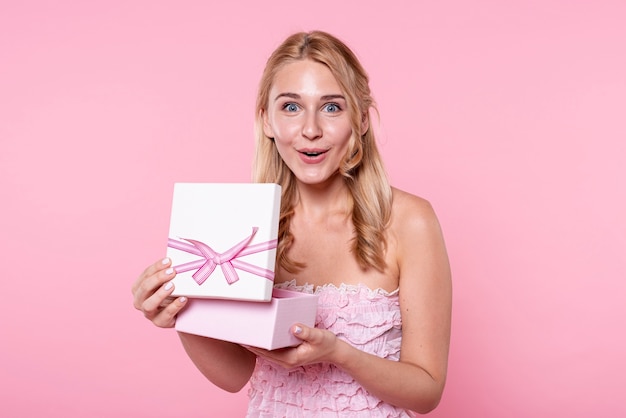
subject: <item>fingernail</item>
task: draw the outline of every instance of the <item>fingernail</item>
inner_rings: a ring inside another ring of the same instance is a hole
[[[165,272],[168,276],[169,275],[174,273],[174,269],[172,267],[168,268]]]
[[[167,282],[164,287],[165,290],[169,290],[173,287],[173,283],[171,282]]]
[[[168,259],[167,257],[163,259],[162,262],[163,265],[167,265],[170,262],[169,257]]]
[[[187,300],[187,298],[183,296],[184,297],[180,297],[179,300],[179,302],[182,304],[186,302]]]
[[[300,334],[302,332],[302,328],[299,326],[295,326],[294,329],[294,334]]]

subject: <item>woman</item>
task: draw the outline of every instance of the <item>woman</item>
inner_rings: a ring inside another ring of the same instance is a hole
[[[270,351],[183,333],[178,333],[190,358],[210,381],[228,391],[236,392],[250,382],[249,416],[273,417],[290,416],[368,416],[395,417],[408,416],[410,410],[426,414],[438,405],[445,385],[450,333],[451,301],[450,270],[442,234],[435,213],[427,201],[389,186],[370,124],[370,111],[373,107],[367,75],[350,49],[334,36],[319,31],[292,35],[269,57],[260,85],[257,101],[257,151],[254,169],[254,181],[280,183],[283,190],[275,282],[277,287],[320,294],[315,329],[297,323],[291,330],[303,342],[298,347]],[[175,273],[168,258],[149,266],[133,285],[135,307],[157,326],[171,327],[187,299],[169,297]]]

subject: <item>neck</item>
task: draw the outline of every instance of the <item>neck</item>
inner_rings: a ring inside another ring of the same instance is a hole
[[[298,182],[297,187],[298,194],[295,209],[306,217],[312,219],[319,219],[330,215],[339,213],[347,215],[351,209],[351,200],[348,189],[343,178],[338,175],[323,184],[319,184],[311,185]]]

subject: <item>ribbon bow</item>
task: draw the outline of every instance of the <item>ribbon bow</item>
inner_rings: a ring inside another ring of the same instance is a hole
[[[277,244],[277,239],[253,245],[248,245],[256,233],[259,228],[253,227],[252,234],[225,252],[219,254],[206,244],[200,241],[182,238],[185,242],[179,241],[169,238],[168,241],[168,247],[180,250],[189,253],[201,256],[203,259],[190,262],[174,267],[176,272],[180,273],[193,270],[197,270],[192,276],[198,285],[202,285],[213,272],[219,264],[229,286],[239,280],[235,268],[267,279],[273,281],[274,277],[274,272],[270,270],[255,266],[238,259],[239,257],[276,248]]]

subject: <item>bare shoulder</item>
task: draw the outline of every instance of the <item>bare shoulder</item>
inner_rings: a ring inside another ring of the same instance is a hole
[[[397,259],[400,264],[409,263],[414,263],[416,256],[437,252],[445,255],[445,245],[442,231],[439,221],[431,203],[424,198],[393,188],[393,201],[391,219],[389,229],[390,237],[394,237],[396,246],[395,248]]]
[[[423,198],[393,187],[392,224],[392,228],[398,231],[403,231],[416,232],[416,229],[433,228],[431,227],[439,228],[439,223],[434,210],[430,202]]]

